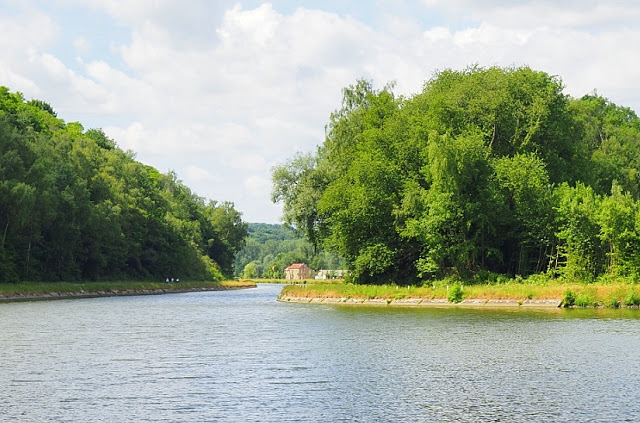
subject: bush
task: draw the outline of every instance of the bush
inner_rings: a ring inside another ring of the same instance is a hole
[[[636,307],[640,306],[640,295],[639,295],[634,291],[633,291],[625,298],[624,305],[628,307]]]
[[[617,298],[613,297],[612,297],[607,300],[606,305],[609,308],[619,308],[621,304],[619,300]]]
[[[575,305],[578,307],[589,307],[594,306],[595,302],[595,300],[591,295],[585,294],[580,294],[582,295],[577,295],[575,298]]]
[[[449,290],[447,296],[448,301],[454,303],[459,303],[462,301],[463,297],[463,290],[461,285],[459,284],[454,284]]]
[[[202,263],[205,267],[207,274],[206,279],[210,281],[221,281],[225,279],[218,264],[212,260],[208,255],[204,255],[200,257]]]
[[[498,284],[505,284],[509,282],[510,280],[508,276],[502,274],[498,276],[496,282]]]
[[[571,307],[575,305],[576,299],[576,295],[573,291],[569,290],[567,290],[562,301],[563,308],[564,307]]]
[[[550,275],[549,275],[545,273],[536,273],[538,274],[533,274],[527,277],[526,279],[526,283],[537,285],[547,285],[550,280]]]
[[[497,273],[482,269],[477,272],[473,277],[473,280],[475,283],[494,284],[498,283],[498,280],[501,275]]]

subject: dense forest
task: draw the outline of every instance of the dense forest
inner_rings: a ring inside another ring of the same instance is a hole
[[[284,278],[284,269],[293,263],[306,262],[313,270],[326,269],[334,270],[343,268],[344,262],[336,254],[314,248],[310,242],[303,238],[291,228],[278,224],[248,223],[248,235],[245,247],[236,255],[235,264],[235,275],[240,277],[251,278],[261,277],[266,278]]]
[[[495,279],[498,274],[517,278],[545,273],[554,277],[585,281],[618,278],[636,279],[640,273],[640,119],[631,109],[615,105],[595,92],[576,99],[564,94],[561,78],[528,68],[471,67],[461,71],[443,70],[426,82],[421,92],[406,98],[394,94],[392,84],[376,91],[368,81],[361,80],[343,90],[342,106],[331,114],[324,143],[312,154],[299,154],[273,169],[273,200],[284,204],[284,221],[306,235],[311,244],[333,251],[346,259],[355,283],[412,283],[449,276],[473,280]]]
[[[79,123],[64,123],[48,103],[38,100],[26,101],[20,93],[11,93],[6,87],[0,87],[0,282],[29,281],[59,281],[133,279],[163,279],[167,277],[203,280],[217,280],[233,275],[234,255],[244,247],[247,227],[231,202],[206,201],[193,193],[173,173],[163,174],[154,168],[136,161],[133,153],[123,151],[99,129],[84,130]]]

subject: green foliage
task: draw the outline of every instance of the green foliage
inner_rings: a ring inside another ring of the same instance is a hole
[[[640,306],[640,296],[637,292],[633,291],[632,291],[625,297],[624,302],[625,306],[630,307],[636,307]]]
[[[527,284],[538,285],[545,285],[551,282],[552,279],[549,273],[538,273],[537,274],[533,274],[529,276],[525,279]]]
[[[606,305],[606,307],[611,308],[620,308],[621,304],[617,297],[611,297],[607,300]]]
[[[455,303],[460,303],[463,299],[464,294],[462,286],[459,284],[455,284],[449,288],[447,296],[447,300],[450,302]]]
[[[569,290],[565,290],[564,296],[562,300],[562,306],[565,307],[571,307],[575,305],[576,303],[576,295],[573,291]]]
[[[523,274],[542,271],[546,265],[546,255],[550,249],[553,235],[552,230],[551,200],[552,192],[549,183],[549,178],[545,168],[545,164],[536,154],[526,153],[497,159],[493,162],[494,174],[503,203],[501,228],[505,238],[504,242],[509,245],[517,245],[517,248],[511,250],[511,255],[506,258],[511,265],[509,271],[518,274]]]
[[[250,262],[245,266],[243,270],[242,277],[248,279],[257,278],[259,275],[257,262]]]
[[[47,103],[43,101],[35,99],[29,101],[25,104],[35,107],[44,111],[48,113],[54,117],[57,117],[57,114],[53,109],[50,104]]]
[[[65,280],[164,279],[169,276],[183,279],[218,280],[232,275],[234,255],[244,246],[247,228],[232,203],[209,203],[194,194],[173,174],[163,175],[155,169],[134,160],[133,155],[121,150],[99,129],[84,130],[80,123],[66,123],[58,118],[50,105],[37,99],[25,103],[20,94],[11,94],[6,88],[0,87],[0,282],[51,280]]]
[[[317,158],[312,155],[303,155],[299,154],[284,165],[274,168],[273,173],[273,185],[272,200],[276,202],[287,199],[284,203],[283,217],[285,225],[295,227],[300,234],[304,236],[316,247],[322,234],[323,226],[318,217],[317,204],[321,190],[326,186],[326,176],[318,164]]]
[[[631,275],[635,276],[640,275],[640,252],[637,248],[640,244],[640,232],[636,222],[640,216],[640,205],[633,199],[629,193],[622,193],[620,186],[614,182],[611,195],[604,198],[598,215],[599,237],[607,251],[607,266],[610,273],[623,276]]]
[[[602,199],[594,192],[592,188],[579,183],[572,187],[565,183],[554,190],[555,234],[557,239],[555,260],[551,264],[559,273],[569,279],[575,278],[589,281],[605,269],[605,252],[599,237],[599,227],[597,219]]]
[[[391,85],[376,91],[370,82],[362,80],[344,89],[342,106],[331,114],[324,143],[315,154],[299,155],[273,171],[273,200],[284,203],[284,219],[302,232],[314,246],[320,246],[344,257],[356,283],[410,283],[453,275],[470,280],[481,271],[525,278],[545,271],[568,280],[593,281],[604,274],[625,278],[640,277],[640,121],[634,112],[593,94],[575,100],[563,94],[560,78],[528,68],[482,68],[475,66],[461,71],[445,70],[435,75],[418,94],[408,98],[395,97]]]
[[[578,295],[576,296],[574,302],[575,306],[584,308],[587,307],[592,307],[596,305],[596,304],[595,300],[593,296],[587,293],[582,293],[584,294]]]
[[[365,248],[361,251],[354,263],[354,272],[353,276],[355,281],[362,282],[375,282],[375,278],[385,274],[393,264],[394,254],[385,244],[376,244]]]

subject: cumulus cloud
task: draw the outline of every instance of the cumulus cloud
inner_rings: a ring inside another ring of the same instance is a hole
[[[574,28],[589,31],[599,31],[603,29],[614,29],[623,26],[637,27],[640,11],[635,0],[620,0],[613,2],[598,0],[565,0],[560,2],[553,0],[541,0],[537,1],[523,0],[510,1],[498,0],[421,0],[428,10],[436,9],[449,16],[464,17],[469,23],[474,25],[484,22],[503,27],[526,29],[541,27],[552,28]]]
[[[223,179],[219,176],[215,175],[208,171],[196,166],[190,165],[186,167],[185,173],[185,177],[187,180],[195,182],[214,183],[220,182]]]
[[[244,180],[244,185],[248,192],[253,195],[259,196],[270,193],[271,189],[271,180],[261,176],[250,176]]]
[[[77,37],[73,40],[73,44],[76,50],[76,51],[79,55],[83,55],[87,54],[90,50],[91,46],[90,42],[85,38],[80,36],[81,37]]]
[[[375,24],[334,12],[320,2],[285,12],[277,3],[247,7],[235,1],[190,1],[187,8],[182,2],[147,0],[124,2],[113,0],[56,0],[61,6],[90,9],[130,35],[125,41],[113,42],[110,53],[118,60],[77,58],[90,49],[94,58],[99,34],[69,32],[43,13],[33,10],[12,18],[0,18],[0,78],[11,87],[50,102],[64,119],[87,121],[99,126],[123,148],[137,152],[137,158],[164,171],[174,169],[198,194],[221,201],[233,199],[249,221],[277,221],[279,208],[269,203],[269,168],[300,151],[312,151],[323,141],[324,127],[332,110],[340,105],[341,89],[362,77],[373,80],[377,87],[396,80],[399,94],[415,94],[437,69],[462,68],[475,62],[482,66],[528,65],[562,77],[570,94],[578,97],[595,89],[618,103],[640,110],[640,99],[636,89],[638,59],[633,47],[640,45],[639,10],[630,0],[617,2],[587,1],[551,2],[484,0],[425,0],[415,3],[425,16],[416,16],[387,9]],[[74,51],[72,64],[54,51],[57,41],[65,38]]]
[[[37,81],[37,74],[31,71],[31,59],[39,49],[46,48],[58,35],[58,29],[51,18],[35,10],[21,13],[16,17],[0,16],[0,58],[0,84],[7,85],[14,90],[38,94],[42,92]]]

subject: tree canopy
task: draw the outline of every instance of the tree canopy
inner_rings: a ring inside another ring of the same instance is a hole
[[[405,98],[395,95],[391,85],[376,91],[370,82],[361,80],[343,90],[342,106],[331,114],[324,143],[312,154],[296,156],[273,169],[273,200],[284,204],[284,220],[306,235],[311,242],[337,253],[347,261],[354,281],[365,283],[411,283],[452,274],[467,277],[488,272],[525,276],[546,270],[562,276],[591,279],[603,276],[638,276],[640,272],[640,177],[640,120],[634,112],[594,93],[576,99],[564,94],[561,78],[528,68],[470,67],[461,71],[443,70],[425,83],[421,93]]]
[[[156,279],[168,277],[187,279],[217,279],[233,275],[234,255],[243,248],[248,228],[231,202],[208,201],[196,195],[178,179],[175,173],[163,174],[154,168],[136,161],[133,152],[122,150],[99,129],[86,130],[77,122],[64,123],[49,104],[39,100],[25,101],[21,93],[11,93],[7,87],[0,87],[0,282],[31,281],[130,279]]]

